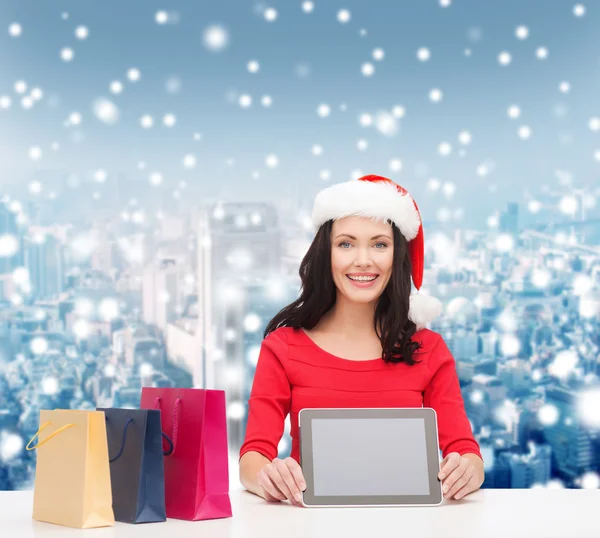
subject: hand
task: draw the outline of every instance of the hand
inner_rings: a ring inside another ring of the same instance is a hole
[[[293,458],[289,457],[283,460],[276,458],[270,463],[264,466],[257,475],[258,483],[264,493],[264,498],[270,502],[282,501],[288,499],[294,506],[302,506],[302,492],[306,487],[305,480],[300,466]]]
[[[442,462],[440,472],[437,477],[442,479],[444,497],[459,499],[470,493],[476,491],[482,485],[473,463],[470,459],[455,452],[447,455]]]

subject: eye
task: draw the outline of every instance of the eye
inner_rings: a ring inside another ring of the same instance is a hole
[[[337,246],[343,247],[343,245],[349,245],[351,244],[347,241],[343,241]]]
[[[387,243],[381,242],[379,243],[377,243],[376,246],[378,245],[382,245],[385,249],[388,246]]]

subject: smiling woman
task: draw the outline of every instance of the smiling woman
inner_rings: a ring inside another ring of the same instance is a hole
[[[437,299],[411,293],[412,283],[418,291],[422,283],[424,246],[422,225],[416,204],[406,191],[388,179],[377,176],[366,176],[357,180],[332,186],[318,194],[313,211],[313,222],[319,228],[300,266],[302,289],[298,299],[280,311],[267,326],[256,369],[250,400],[245,442],[240,451],[240,479],[246,488],[269,501],[287,500],[300,505],[304,483],[299,454],[298,414],[302,409],[315,408],[431,407],[436,411],[441,449],[445,457],[453,456],[445,462],[444,471],[459,469],[445,478],[450,492],[461,496],[478,488],[483,480],[480,451],[465,413],[453,359],[441,336],[425,328],[426,324],[441,312],[441,304]],[[282,461],[276,457],[285,419],[290,414],[292,448],[291,457]]]
[[[422,226],[418,207],[408,192],[388,179],[377,176],[365,176],[359,180],[334,185],[320,192],[313,207],[313,221],[319,228],[300,266],[302,289],[300,297],[276,315],[265,330],[265,336],[279,327],[286,326],[328,332],[327,326],[339,313],[359,309],[362,329],[368,328],[368,339],[379,341],[380,355],[384,361],[412,363],[412,353],[416,346],[411,340],[412,335],[440,313],[442,304],[436,299],[418,294],[411,294],[411,279],[418,291],[422,285],[424,243]],[[345,315],[345,332],[356,334],[353,328],[348,326],[349,320]],[[349,319],[357,319],[354,314]]]
[[[406,240],[394,223],[357,216],[349,216],[324,223],[319,229],[300,267],[303,288],[300,298],[276,315],[266,328],[265,336],[282,325],[327,333],[327,326],[337,313],[346,312],[359,306],[362,312],[361,319],[363,342],[368,335],[371,349],[379,346],[378,355],[389,362],[401,361],[411,364],[413,351],[417,347],[410,339],[417,329],[415,322],[409,319],[411,283],[411,263]],[[355,332],[348,325],[353,322],[346,320],[345,332]]]

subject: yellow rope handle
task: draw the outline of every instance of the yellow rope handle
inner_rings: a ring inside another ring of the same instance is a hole
[[[26,448],[27,451],[35,450],[37,448],[41,447],[51,439],[63,431],[71,427],[75,426],[75,424],[70,423],[58,429],[47,437],[47,438],[36,445],[32,447],[29,447],[34,440],[47,426],[51,424],[51,421],[48,421],[43,424],[30,440],[27,445]]]

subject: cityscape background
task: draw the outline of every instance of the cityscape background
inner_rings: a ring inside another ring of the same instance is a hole
[[[424,219],[426,258],[424,290],[444,300],[444,314],[430,326],[444,337],[455,358],[467,413],[485,458],[485,488],[600,488],[600,215],[598,210],[600,42],[600,5],[554,0],[272,1],[268,2],[112,1],[100,2],[5,0],[0,8],[0,476],[0,490],[32,488],[36,454],[23,448],[38,427],[40,408],[138,407],[142,385],[214,388],[226,390],[232,488],[239,488],[236,457],[244,436],[248,401],[264,328],[275,313],[298,296],[298,266],[314,234],[309,217],[315,194],[326,185],[372,173],[390,177],[413,193]],[[279,447],[281,458],[290,454],[289,421]]]

